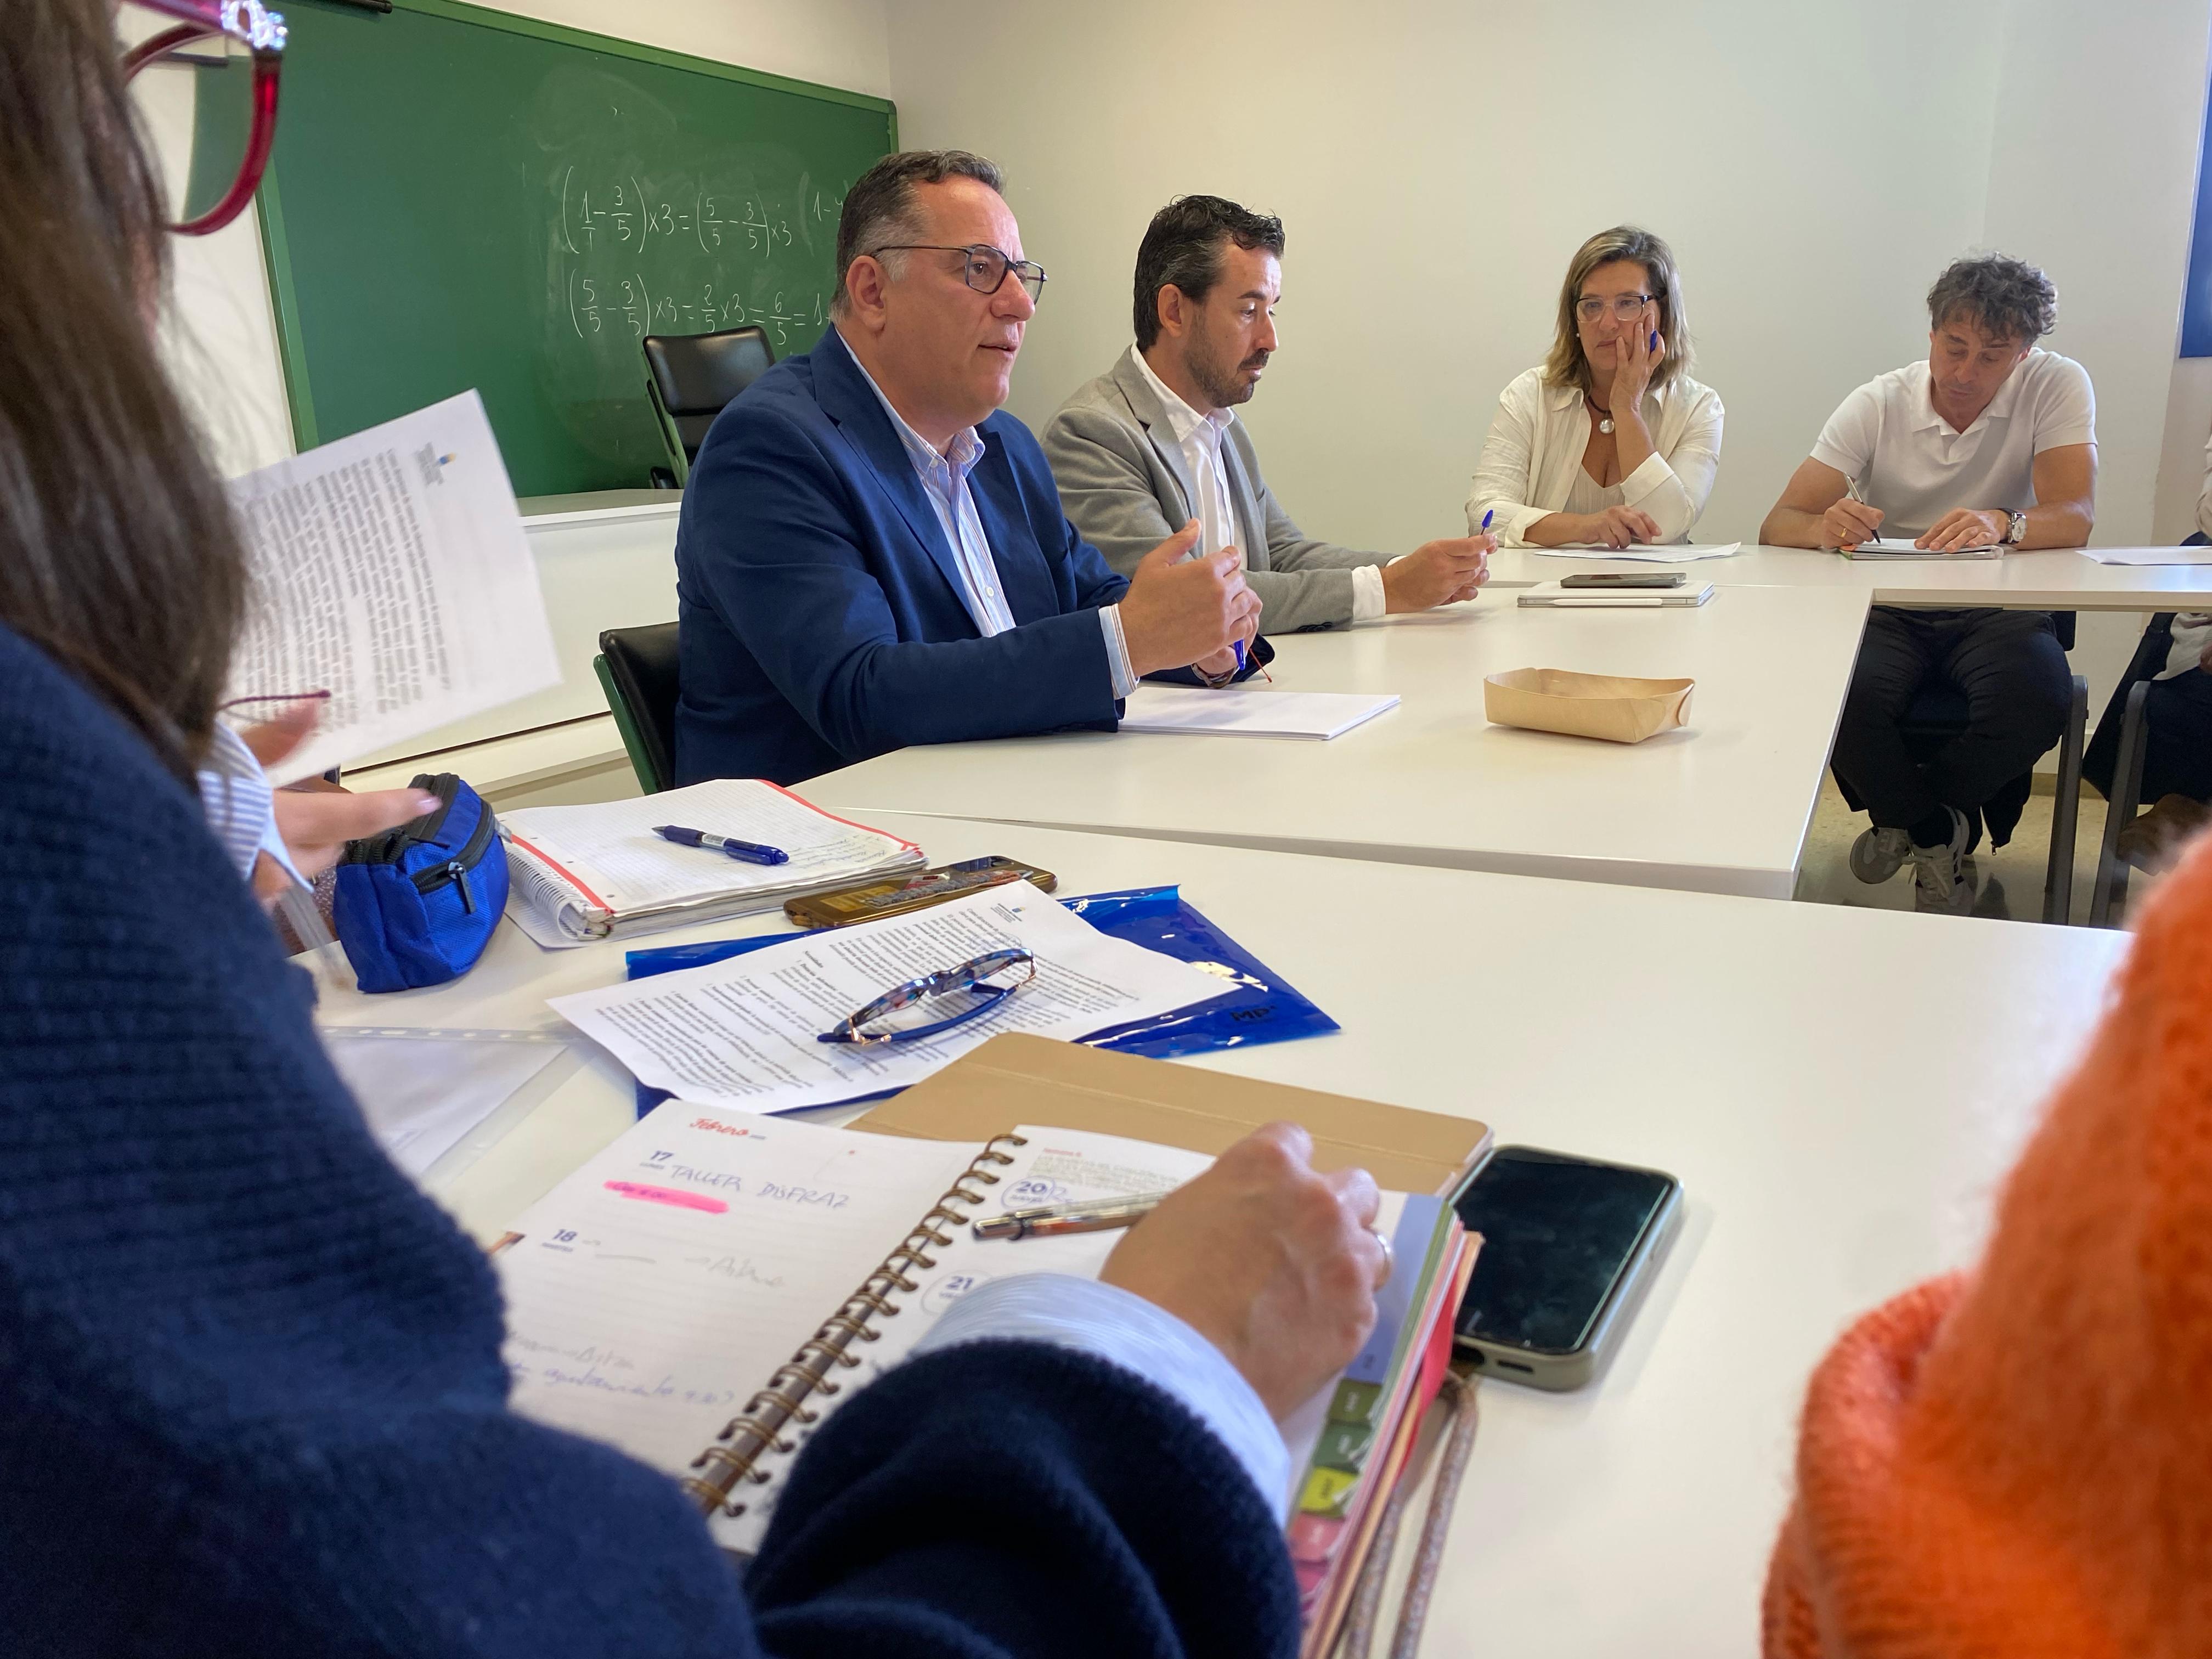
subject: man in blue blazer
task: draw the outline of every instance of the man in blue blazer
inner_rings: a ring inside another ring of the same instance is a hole
[[[677,544],[682,690],[676,720],[678,781],[748,775],[789,784],[897,747],[1083,727],[1111,730],[1139,676],[1187,667],[1200,683],[1224,685],[1243,673],[1237,647],[1256,635],[1260,602],[1243,580],[1236,552],[1194,559],[1195,523],[1154,550],[1125,580],[1067,524],[1043,453],[1026,426],[999,410],[1044,273],[1027,261],[994,165],[962,152],[908,152],[885,158],[854,185],[840,216],[834,324],[811,351],[774,367],[721,414],[710,431],[687,486]]]

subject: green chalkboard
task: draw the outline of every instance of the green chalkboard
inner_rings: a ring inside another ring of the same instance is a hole
[[[734,68],[445,0],[400,0],[389,14],[292,0],[276,143],[258,203],[295,437],[304,449],[472,387],[480,390],[520,495],[643,486],[665,454],[645,392],[641,337],[761,325],[781,357],[810,347],[826,325],[837,216],[849,182],[896,144],[895,112],[889,101]]]

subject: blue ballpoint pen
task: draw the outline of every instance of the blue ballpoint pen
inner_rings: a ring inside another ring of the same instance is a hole
[[[777,848],[729,838],[696,830],[671,825],[654,826],[654,833],[672,842],[721,852],[731,858],[758,865],[775,866],[789,862],[789,854]]]

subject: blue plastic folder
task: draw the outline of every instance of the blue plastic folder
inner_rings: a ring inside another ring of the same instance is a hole
[[[1341,1029],[1337,1023],[1182,900],[1176,885],[1076,896],[1061,902],[1101,931],[1179,958],[1220,977],[1226,988],[1221,995],[1182,1009],[1097,1031],[1081,1040],[1090,1046],[1161,1059],[1314,1036]],[[803,936],[800,932],[786,932],[757,937],[629,951],[624,957],[631,980],[704,965]],[[640,1116],[670,1097],[666,1091],[637,1085]]]

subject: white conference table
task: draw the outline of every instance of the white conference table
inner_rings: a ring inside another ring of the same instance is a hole
[[[1626,1652],[1754,1656],[1759,1583],[1790,1486],[1796,1417],[1811,1367],[1851,1317],[1928,1274],[1970,1261],[1984,1229],[1991,1190],[2094,1018],[2124,935],[1963,918],[1935,927],[1901,914],[1606,887],[910,817],[872,815],[879,826],[921,842],[933,860],[1001,852],[1058,872],[1064,896],[1167,882],[1344,1025],[1332,1036],[1208,1056],[1188,1063],[1487,1121],[1498,1138],[1668,1169],[1684,1182],[1686,1219],[1613,1365],[1583,1391],[1556,1396],[1491,1382],[1423,1651],[1428,1659],[1483,1659],[1498,1651],[1608,1659]],[[583,1066],[473,1164],[457,1148],[424,1182],[478,1239],[489,1242],[520,1211],[634,1121],[629,1075],[589,1044]],[[477,968],[454,986],[373,998],[326,991],[319,1018],[340,1024],[563,1030],[543,999],[620,978],[620,945],[545,953],[507,927]],[[781,926],[781,915],[698,927],[641,942],[734,936]],[[1942,1002],[1942,1019],[1899,1017]]]
[[[908,811],[1344,857],[1778,898],[1789,898],[1863,624],[1866,599],[1853,590],[1729,589],[1701,608],[1575,610],[1518,608],[1506,588],[1459,605],[1334,632],[1275,637],[1277,689],[1399,694],[1401,706],[1328,742],[1178,734],[1083,732],[902,750],[806,781],[806,797],[838,813]],[[1487,724],[1482,677],[1531,665],[1697,681],[1686,727],[1626,745]]]
[[[1670,565],[1606,558],[1601,553],[1565,558],[1523,548],[1501,548],[1491,561],[1492,583],[1500,587],[1531,585],[1574,574],[1681,569],[1690,583],[1707,581],[1719,587],[1756,586],[1862,591],[1870,604],[1928,608],[1982,605],[2008,609],[2145,611],[2212,608],[2212,564],[2127,566],[2102,564],[2077,550],[2054,550],[2007,554],[1996,559],[1850,560],[1833,552],[1747,544],[1733,555]]]

